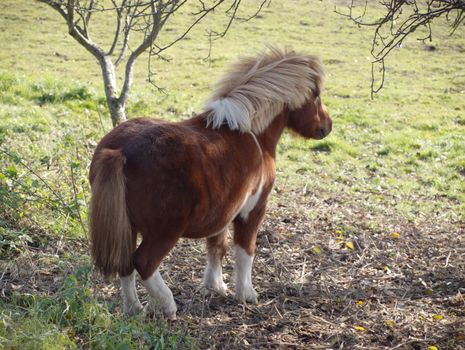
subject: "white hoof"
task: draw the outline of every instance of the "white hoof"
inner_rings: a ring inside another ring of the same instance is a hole
[[[235,298],[240,302],[253,304],[257,304],[258,302],[258,295],[256,291],[251,287],[252,288],[249,288],[238,290],[236,292]]]
[[[124,303],[123,308],[123,313],[129,316],[134,316],[138,314],[145,309],[139,301],[137,301],[131,304]]]
[[[164,315],[166,319],[169,323],[177,321],[177,318],[176,313],[171,313],[173,314],[164,314]]]
[[[224,297],[228,296],[229,292],[227,284],[222,281],[218,282],[220,283],[204,283],[202,290],[202,291],[204,295],[210,295],[212,291]]]
[[[177,307],[173,299],[173,301],[168,303],[168,305],[164,306],[162,309],[163,314],[168,321],[175,321],[176,319],[176,317]]]

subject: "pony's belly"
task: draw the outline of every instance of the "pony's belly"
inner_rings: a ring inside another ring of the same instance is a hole
[[[190,238],[203,238],[212,237],[224,231],[227,227],[234,219],[237,215],[238,209],[234,207],[233,211],[217,211],[209,212],[204,219],[200,221],[193,218],[191,226],[184,232],[183,237]]]
[[[258,187],[253,191],[248,191],[235,205],[225,206],[220,210],[212,210],[207,214],[202,222],[187,229],[183,235],[183,237],[190,238],[203,238],[212,237],[224,231],[231,222],[239,215],[242,219],[242,220],[247,221],[250,214],[256,206],[262,194],[263,186],[263,180],[261,180]]]

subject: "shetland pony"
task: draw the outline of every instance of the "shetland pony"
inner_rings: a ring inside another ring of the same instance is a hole
[[[204,112],[188,120],[175,123],[146,118],[132,119],[116,127],[100,141],[93,157],[89,175],[92,191],[90,222],[91,254],[96,267],[106,276],[119,275],[121,281],[124,313],[133,314],[143,310],[135,289],[135,269],[139,274],[151,297],[158,301],[166,318],[170,320],[176,319],[176,305],[171,291],[165,283],[158,269],[161,262],[180,238],[206,238],[207,261],[203,281],[204,288],[226,295],[227,287],[222,278],[222,260],[226,252],[228,224],[232,224],[234,229],[235,263],[235,297],[242,302],[257,303],[257,294],[252,285],[252,266],[258,229],[263,219],[267,200],[275,179],[275,157],[277,142],[286,127],[306,138],[321,139],[330,133],[333,124],[320,98],[325,76],[320,58],[288,51],[270,49],[259,56],[240,59],[218,83],[207,103]],[[136,245],[138,233],[142,239],[140,246]]]

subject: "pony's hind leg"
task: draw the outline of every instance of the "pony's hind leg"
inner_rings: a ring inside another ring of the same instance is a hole
[[[138,298],[136,288],[136,281],[135,277],[136,273],[134,269],[130,275],[120,277],[122,293],[123,301],[123,312],[128,315],[132,316],[137,314],[144,309]]]
[[[137,249],[134,256],[134,263],[137,270],[142,278],[142,282],[148,291],[150,295],[160,306],[164,315],[168,320],[172,321],[176,320],[176,314],[177,308],[171,291],[164,281],[158,269],[162,260],[169,252],[173,248],[179,237],[178,236],[167,238],[165,237],[161,238],[144,236],[143,241]]]
[[[173,297],[172,291],[170,289],[165,283],[158,269],[156,269],[154,273],[147,279],[143,283],[147,289],[151,297],[155,299],[160,305],[163,313],[166,318],[170,321],[176,321],[176,315],[177,307]]]
[[[136,272],[133,265],[126,271],[120,275],[121,288],[123,303],[123,313],[127,315],[132,316],[137,314],[144,309],[139,300],[136,289]],[[137,234],[134,228],[132,228],[132,240],[131,242],[132,246],[131,248],[133,253],[136,249],[137,239]]]
[[[207,257],[207,261],[204,274],[203,285],[206,291],[212,290],[224,296],[227,296],[227,285],[224,283],[222,273],[222,262],[227,250],[227,240],[228,230],[226,229],[217,235],[206,239]]]

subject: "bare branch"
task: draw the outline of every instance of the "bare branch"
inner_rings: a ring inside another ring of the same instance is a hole
[[[211,12],[212,12],[225,1],[223,0],[219,0],[216,4],[202,12],[200,14],[191,24],[179,37],[163,47],[155,46],[157,50],[152,53],[155,55],[157,55],[176,44],[178,42],[184,39],[187,35],[199,22]]]
[[[157,37],[159,32],[161,28],[162,1],[158,1],[157,7],[153,2],[150,4],[152,13],[152,21],[150,31],[146,36],[144,40],[130,55],[126,64],[125,77],[124,85],[123,86],[120,97],[120,103],[124,105],[128,97],[129,90],[131,86],[132,82],[132,77],[133,65],[138,56],[152,45]]]
[[[215,33],[216,37],[224,37],[231,27],[234,21],[238,19],[238,12],[243,0],[197,0],[198,7],[195,12],[190,14],[194,17],[189,26],[182,31],[180,35],[167,44],[157,45],[156,40],[165,23],[185,5],[190,2],[186,0],[112,0],[108,1],[88,0],[35,0],[46,4],[59,13],[66,21],[70,35],[97,58],[101,67],[107,101],[114,126],[125,120],[125,107],[133,79],[133,67],[136,60],[143,52],[148,51],[149,55],[148,66],[148,79],[154,86],[151,59],[155,56],[164,59],[162,53],[186,37],[190,31],[209,15],[226,2],[229,7],[224,13],[228,19],[224,29],[218,33]],[[103,14],[107,12],[113,12],[116,17],[116,23],[110,47],[106,52],[90,39],[89,24],[95,13]],[[130,54],[126,61],[124,82],[122,88],[118,93],[115,67],[123,62],[129,50]],[[130,44],[134,32],[143,36],[142,42],[132,50]],[[253,15],[242,21],[246,21],[257,16],[263,7],[272,0],[259,0],[257,9]],[[116,56],[115,64],[111,60]]]
[[[132,26],[132,21],[134,17],[132,15],[132,10],[128,9],[125,14],[124,22],[123,35],[123,41],[122,45],[121,50],[115,62],[115,66],[118,66],[123,59],[124,59],[126,52],[128,48],[129,40],[130,30]]]
[[[67,12],[67,22],[70,34],[74,29],[75,27],[74,18],[74,13],[75,9],[74,4],[75,6],[75,0],[68,0],[68,2],[66,6]]]
[[[221,33],[217,33],[213,32],[214,34],[220,38],[224,37],[229,30],[233,22],[236,18],[237,12],[241,3],[241,0],[236,0],[238,1],[234,1],[230,8],[227,12],[228,13],[232,12],[226,26],[222,32]]]
[[[4,149],[0,148],[0,152],[15,160],[25,168],[44,184],[57,199],[63,207],[68,207],[63,198],[58,192],[54,190],[48,182],[36,172],[35,172],[33,168],[27,164],[24,160],[14,155],[8,151]]]
[[[136,8],[128,8],[125,15],[125,26],[123,32],[123,42],[121,50],[119,55],[115,62],[115,66],[117,66],[121,63],[124,58],[128,48],[129,44],[129,40],[131,29],[133,26],[134,15],[133,10],[134,12]]]
[[[52,0],[36,0],[39,2],[44,3],[48,5],[58,12],[66,21],[67,19],[67,15],[65,11],[61,8],[60,4]]]
[[[69,34],[77,41],[96,57],[99,61],[103,60],[105,55],[102,49],[99,47],[88,38],[85,33],[85,30],[79,26],[74,22],[75,0],[68,0],[66,6],[62,7],[61,3],[51,0],[36,0],[48,5],[57,11],[66,21],[68,26]]]
[[[115,0],[111,0],[113,4],[115,7],[117,19],[117,25],[114,36],[113,42],[107,54],[107,55],[112,56],[116,47],[120,36],[122,23],[122,13],[126,5],[127,0],[123,0],[121,4],[122,5],[118,7]]]
[[[94,0],[90,0],[89,4],[87,8],[87,14],[85,20],[87,24],[87,26],[90,21],[95,2]]]
[[[243,22],[247,22],[257,17],[263,9],[263,8],[265,5],[270,6],[271,4],[271,0],[262,0],[262,1],[259,5],[255,13],[254,13],[248,17],[240,20]]]
[[[436,19],[444,15],[449,20],[452,16],[455,19],[450,22],[452,28],[451,35],[455,32],[461,23],[463,23],[465,16],[465,0],[459,0],[383,0],[379,3],[386,8],[382,17],[376,20],[372,20],[364,21],[367,14],[368,4],[366,0],[362,6],[362,11],[361,15],[355,15],[356,6],[353,0],[351,1],[348,7],[348,12],[342,12],[335,8],[337,13],[348,18],[359,26],[369,26],[375,28],[372,39],[371,49],[371,53],[374,59],[372,63],[372,73],[371,96],[380,91],[384,84],[385,72],[385,60],[392,50],[401,46],[405,39],[420,28],[426,28],[427,34],[417,39],[422,41],[431,40],[433,34],[431,23]],[[377,74],[375,67],[379,67],[381,75],[380,81],[376,87],[375,83],[375,77]]]

